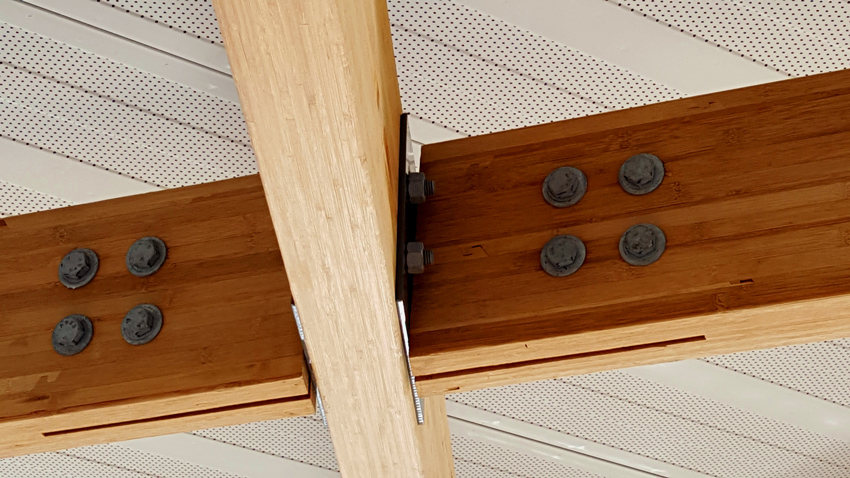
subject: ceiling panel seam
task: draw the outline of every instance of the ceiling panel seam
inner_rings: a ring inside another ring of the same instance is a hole
[[[483,427],[487,429],[497,430],[512,436],[523,437],[533,441],[583,455],[590,459],[617,465],[626,469],[635,470],[643,473],[640,477],[646,475],[683,478],[703,478],[713,476],[650,457],[556,430],[531,423],[518,418],[513,418],[478,407],[447,399],[447,409],[449,416],[457,418],[465,422]]]
[[[523,2],[513,2],[509,0],[463,0],[464,4],[575,49],[671,87],[687,95],[701,94],[785,79],[787,75],[716,47],[702,40],[667,27],[660,23],[605,0],[527,0]]]
[[[810,430],[818,434],[850,443],[850,408],[761,379],[754,377],[702,360],[697,359],[625,369],[623,373],[709,399],[723,404],[800,428]]]
[[[638,9],[633,8],[625,3],[614,0],[603,0],[616,5],[624,9],[652,20],[660,24],[686,35],[703,41],[727,52],[733,55],[739,56],[759,65],[790,77],[792,75],[788,72],[774,66],[770,65],[743,53],[726,47],[701,36],[695,34],[647,14],[642,12]]]
[[[81,0],[74,1],[62,0],[20,0],[90,26],[128,39],[174,56],[179,57],[229,76],[230,68],[223,45],[214,44],[190,37],[181,32],[160,24],[148,21],[137,16],[129,15],[124,11],[105,3]]]
[[[410,28],[397,24],[392,24],[393,27],[398,28],[406,32],[420,37],[426,40],[454,50],[461,54],[467,55],[479,61],[485,62],[513,74],[519,75],[546,87],[560,91],[577,99],[594,105],[605,110],[611,110],[611,107],[591,98],[582,95],[568,88],[563,88],[549,83],[534,76],[519,70],[511,68],[504,64],[481,56],[467,50],[434,38]]]
[[[0,21],[10,24],[29,31],[137,69],[190,87],[238,105],[239,101],[235,86],[231,77],[227,74],[207,68],[185,59],[150,47],[115,34],[103,31],[35,6],[25,3],[21,0],[0,0]]]
[[[636,406],[695,424],[716,430],[722,433],[738,437],[789,453],[804,457],[830,465],[850,470],[848,466],[810,454],[796,450],[774,443],[770,442],[703,421],[697,420],[662,409],[651,406],[637,401],[626,399],[615,394],[611,394],[606,391],[569,382],[568,379],[558,379],[566,381],[570,385],[579,388]]]

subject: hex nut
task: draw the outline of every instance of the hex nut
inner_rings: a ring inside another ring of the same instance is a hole
[[[586,255],[586,247],[578,237],[570,235],[557,235],[548,241],[541,250],[540,261],[543,270],[553,277],[563,277],[568,276],[578,271],[585,261]]]
[[[638,224],[631,227],[622,235],[619,245],[619,250],[622,258],[629,264],[635,266],[645,266],[656,262],[661,256],[666,248],[666,237],[662,230],[656,226],[651,224]]]
[[[427,197],[433,195],[435,191],[435,185],[433,181],[427,180],[424,174],[420,172],[416,172],[408,174],[408,199],[413,204],[420,204],[425,202]]]
[[[52,333],[52,345],[55,351],[61,355],[66,356],[72,356],[81,352],[87,347],[91,340],[93,335],[93,328],[91,320],[86,316],[77,314],[73,314],[62,319],[55,327]]]
[[[150,276],[159,270],[165,261],[167,254],[167,248],[164,242],[160,239],[156,237],[143,237],[132,244],[125,257],[125,263],[129,272],[135,276],[140,277]]]
[[[663,163],[657,156],[645,153],[641,153],[631,157],[624,162],[619,171],[618,179],[621,186],[627,193],[634,195],[643,195],[651,192],[658,188],[662,182],[665,174],[665,169]]]
[[[60,282],[66,287],[70,289],[76,289],[84,286],[90,282],[95,276],[98,270],[99,264],[99,260],[97,254],[90,249],[81,248],[77,248],[66,254],[60,263],[58,271],[58,277]]]
[[[122,336],[126,342],[132,345],[141,345],[146,344],[153,340],[161,330],[163,323],[163,316],[161,310],[156,306],[152,304],[141,304],[134,307],[127,313],[122,321],[121,328]]]
[[[433,252],[425,249],[423,242],[412,242],[407,244],[406,249],[406,260],[405,264],[408,274],[420,274],[424,272],[425,266],[433,264],[434,260]]]
[[[587,190],[587,179],[584,173],[579,169],[572,167],[560,167],[551,172],[545,179],[543,183],[542,191],[544,199],[551,205],[560,208],[571,206],[575,204],[582,199]]]

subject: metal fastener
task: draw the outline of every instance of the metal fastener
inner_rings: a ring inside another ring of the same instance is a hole
[[[665,169],[662,161],[657,156],[650,154],[642,153],[631,157],[623,163],[619,171],[619,182],[622,188],[631,195],[642,195],[647,194],[655,190],[661,183],[665,173]]]
[[[434,261],[433,251],[426,250],[422,242],[409,242],[406,247],[406,266],[408,274],[420,274],[424,272],[425,266],[432,265]]]
[[[93,335],[93,328],[91,320],[84,315],[74,314],[63,318],[55,327],[52,334],[52,344],[55,351],[61,355],[66,356],[72,356],[77,354],[87,347],[90,342]]]
[[[577,237],[570,235],[557,235],[546,243],[541,252],[540,259],[542,268],[550,275],[556,277],[562,277],[570,275],[574,273],[582,266],[586,256],[586,248],[582,241]]]
[[[561,208],[570,206],[575,204],[585,195],[587,188],[587,178],[581,170],[573,167],[560,167],[551,172],[544,180],[542,191],[545,200],[553,206]]]
[[[150,342],[156,337],[162,328],[163,320],[163,316],[161,310],[156,306],[152,304],[140,304],[131,309],[124,317],[121,328],[122,335],[126,342],[132,345],[142,345]]]
[[[93,279],[97,272],[99,264],[98,256],[95,252],[89,249],[79,248],[71,251],[61,260],[58,271],[58,276],[61,283],[70,289],[75,289],[86,285]]]
[[[167,252],[167,248],[164,242],[160,239],[156,237],[143,237],[132,244],[127,253],[125,258],[125,262],[128,269],[132,274],[138,277],[145,277],[154,274],[162,266],[166,259]]]
[[[662,230],[656,226],[651,224],[638,224],[629,228],[622,236],[619,245],[619,249],[621,256],[628,264],[636,266],[646,266],[658,260],[661,256],[666,248],[666,237]]]
[[[419,172],[408,173],[408,199],[413,204],[420,204],[426,202],[426,197],[434,194],[435,190],[435,185],[433,181],[427,180],[424,174]]]

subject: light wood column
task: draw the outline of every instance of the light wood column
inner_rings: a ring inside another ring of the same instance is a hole
[[[323,400],[341,472],[346,477],[450,476],[450,456],[424,455],[415,418],[394,302],[395,217],[396,169],[401,108],[386,5],[384,0],[219,1],[214,2],[256,154],[272,217]],[[428,417],[431,423],[447,420],[443,417]]]

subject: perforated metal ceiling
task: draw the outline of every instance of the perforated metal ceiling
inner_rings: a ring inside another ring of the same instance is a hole
[[[0,135],[61,155],[71,161],[81,161],[164,187],[175,187],[255,173],[255,163],[239,105],[10,25],[0,22]],[[399,76],[406,111],[464,134],[479,134],[677,98],[681,92],[611,63],[464,6],[462,2],[430,0],[393,0],[389,1]],[[850,443],[616,371],[454,395],[452,400],[541,427],[717,477],[850,477]],[[825,0],[801,2],[649,1],[610,2],[749,58],[795,76],[850,67],[850,2]],[[850,341],[844,340],[708,358],[709,363],[849,407]],[[232,477],[226,473],[113,445],[105,445],[0,461],[0,476],[17,478],[55,476],[99,477],[106,476]],[[337,465],[326,429],[314,418],[307,417],[198,431],[196,435],[335,471]],[[453,436],[456,467],[460,478],[543,477],[589,478],[599,476],[468,437]],[[100,0],[144,22],[158,23],[212,43],[222,42],[208,0],[167,1]],[[69,201],[5,182],[0,176],[0,215],[12,215],[68,205]]]
[[[105,3],[111,6],[150,21],[163,24],[197,38],[207,40],[213,43],[222,43],[217,21],[214,11],[209,0],[183,0],[179,1],[163,0],[89,0]]]
[[[778,0],[759,1],[689,0],[606,0],[652,18],[671,27],[713,43],[732,52],[794,76],[799,76],[850,68],[850,3],[845,0],[809,0],[793,2]]]

